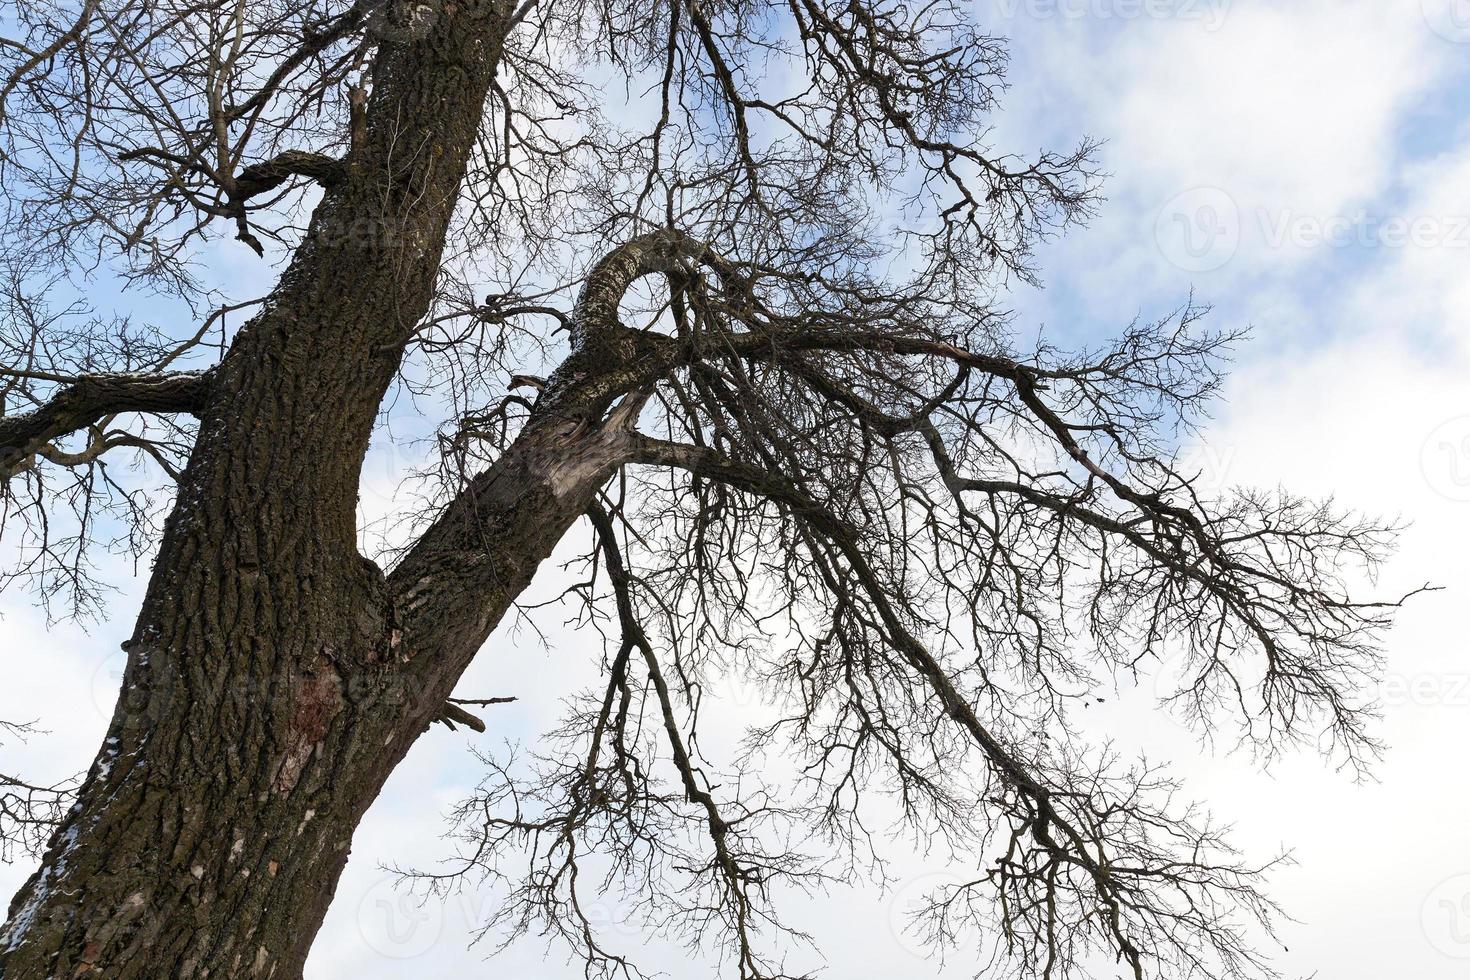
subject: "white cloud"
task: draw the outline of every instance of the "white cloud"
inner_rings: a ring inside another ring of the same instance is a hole
[[[1395,132],[1406,103],[1431,85],[1449,48],[1427,30],[1415,0],[1309,0],[1287,4],[1235,4],[1220,29],[1212,32],[1184,20],[1159,21],[1152,31],[1125,31],[1106,52],[1107,64],[1092,81],[1089,113],[1113,143],[1112,162],[1131,181],[1177,187],[1208,184],[1226,188],[1244,204],[1330,214],[1382,188],[1396,152]]]
[[[1288,4],[1236,1],[1213,31],[1205,17],[1174,17],[1101,20],[1095,17],[1012,17],[988,22],[1013,36],[1019,51],[995,142],[1004,148],[1064,144],[1085,132],[1107,140],[1100,160],[1109,174],[1100,215],[1088,230],[1064,240],[1042,253],[1046,281],[1088,301],[1091,311],[1125,322],[1148,300],[1165,295],[1171,304],[1195,286],[1216,302],[1249,288],[1255,308],[1266,293],[1303,291],[1287,279],[1337,265],[1365,239],[1371,249],[1387,234],[1382,222],[1407,215],[1397,195],[1405,161],[1404,120],[1444,85],[1464,51],[1431,31],[1416,0],[1309,0]],[[1104,8],[1122,5],[1116,0],[1097,0]]]

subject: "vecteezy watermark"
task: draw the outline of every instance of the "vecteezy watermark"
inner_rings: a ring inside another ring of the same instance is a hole
[[[463,944],[496,928],[497,916],[505,907],[505,895],[494,889],[458,888],[443,892],[415,892],[400,875],[388,875],[375,882],[363,895],[357,907],[357,926],[366,946],[386,958],[411,959],[425,955],[442,942]],[[614,900],[584,895],[577,904],[585,925],[600,937],[615,937],[620,941],[632,942],[647,938],[648,923]]]
[[[1389,707],[1409,705],[1424,708],[1447,708],[1470,709],[1470,673],[1458,672],[1424,672],[1411,675],[1399,674],[1389,674],[1381,679],[1378,689],[1380,702]]]
[[[1425,21],[1435,33],[1448,40],[1457,43],[1470,43],[1470,0],[1419,0]]]
[[[1421,909],[1421,925],[1427,939],[1438,952],[1453,959],[1470,959],[1470,874],[1461,874],[1443,881],[1430,892]]]
[[[368,5],[369,13],[366,22],[368,32],[384,40],[396,42],[409,42],[424,39],[439,22],[443,14],[443,4],[437,0],[422,0],[416,3],[396,3],[380,2]]]
[[[442,695],[437,699],[421,685],[406,677],[355,671],[340,674],[330,670],[289,668],[254,674],[247,671],[204,674],[190,668],[198,659],[177,655],[154,657],[145,650],[139,656],[152,658],[145,668],[140,668],[131,682],[125,685],[127,657],[114,653],[98,660],[90,678],[91,699],[99,716],[111,719],[118,710],[138,725],[175,713],[183,703],[212,706],[213,710],[235,713],[272,712],[291,709],[305,698],[321,704],[346,703],[374,706],[374,710],[418,712],[442,707]]]
[[[1421,448],[1421,470],[1429,486],[1444,498],[1459,502],[1470,502],[1470,414],[1450,419],[1437,426],[1429,435]]]
[[[383,956],[398,959],[408,959],[424,955],[437,943],[443,930],[445,906],[440,897],[415,895],[398,886],[394,877],[382,879],[365,893],[358,907],[357,922],[360,934],[367,946]]]
[[[950,871],[936,871],[921,874],[906,880],[895,889],[888,899],[887,912],[890,932],[905,951],[916,958],[928,959],[934,951],[932,926],[925,923],[930,909],[952,896],[955,889],[972,880]],[[953,915],[948,918],[944,932],[945,943],[961,949],[974,946],[979,942],[980,930],[972,916]],[[963,910],[964,902],[960,900],[958,908]]]
[[[89,687],[92,703],[99,716],[104,719],[111,719],[121,692],[127,658],[121,650],[109,654],[99,659],[91,675]]]
[[[1227,494],[1232,485],[1232,473],[1236,460],[1238,447],[1234,445],[1212,442],[1189,446],[1173,465],[1175,472],[1188,482],[1190,488],[1195,495],[1204,500],[1217,499]]]
[[[1200,721],[1198,697],[1208,698],[1208,678],[1201,679],[1201,664],[1185,650],[1178,650],[1162,657],[1149,668],[1153,698],[1156,706],[1155,716],[1162,716],[1183,732],[1189,733],[1192,737],[1197,735]]]
[[[1267,245],[1273,248],[1382,248],[1386,249],[1415,248],[1453,248],[1470,250],[1470,215],[1374,215],[1363,209],[1350,215],[1317,216],[1297,213],[1290,210],[1275,212],[1260,210],[1257,214],[1260,230]]]
[[[379,512],[389,512],[402,503],[405,496],[409,495],[415,478],[422,474],[429,462],[421,441],[416,442],[384,432],[375,433],[363,465],[359,483],[359,507],[366,511],[369,518],[381,516]]]
[[[1222,189],[1215,187],[1196,187],[1176,195],[1168,201],[1158,213],[1155,224],[1155,240],[1163,256],[1172,264],[1185,271],[1201,273],[1219,270],[1232,259],[1240,245],[1241,233],[1240,211],[1234,199]]]
[[[1115,21],[1168,20],[1198,22],[1207,31],[1216,31],[1224,24],[1231,0],[995,0],[995,9],[1003,18],[1016,18]]]
[[[1323,216],[1286,209],[1257,209],[1244,213],[1229,193],[1218,187],[1196,187],[1173,196],[1159,211],[1155,221],[1155,239],[1162,255],[1173,265],[1188,272],[1210,272],[1222,268],[1235,256],[1246,236],[1270,249],[1455,249],[1470,252],[1470,213],[1459,215],[1379,215],[1362,208],[1354,213]]]

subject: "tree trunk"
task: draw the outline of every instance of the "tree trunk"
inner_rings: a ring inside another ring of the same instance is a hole
[[[348,855],[351,833],[395,766],[441,709],[455,682],[512,601],[611,471],[613,432],[573,420],[536,424],[435,523],[389,579],[355,550],[356,493],[373,421],[410,332],[428,307],[447,229],[508,21],[506,4],[453,4],[427,34],[379,52],[366,119],[343,181],[326,191],[308,233],[264,311],[241,331],[218,370],[128,651],[122,693],[104,744],[39,870],[15,898],[0,944],[0,977],[9,980],[55,977],[299,977]]]

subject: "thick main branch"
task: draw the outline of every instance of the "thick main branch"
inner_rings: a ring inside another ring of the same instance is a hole
[[[213,383],[210,372],[183,372],[161,375],[111,374],[86,375],[73,380],[42,405],[28,412],[0,419],[0,482],[26,467],[29,460],[50,441],[80,430],[108,416],[129,412],[169,413],[197,413],[203,405]]]

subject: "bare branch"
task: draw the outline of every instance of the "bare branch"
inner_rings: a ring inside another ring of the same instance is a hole
[[[99,374],[72,379],[44,404],[30,411],[0,419],[0,480],[8,480],[51,441],[88,426],[105,417],[126,412],[173,413],[195,413],[200,409],[210,389],[212,375],[208,372],[181,372],[161,375]]]

